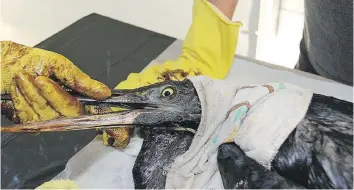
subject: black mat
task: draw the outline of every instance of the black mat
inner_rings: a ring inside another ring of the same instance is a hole
[[[46,40],[36,46],[37,47],[56,52],[64,55],[92,77],[106,84],[111,88],[114,88],[116,84],[123,80],[132,72],[139,72],[149,63],[166,49],[176,39],[149,31],[115,20],[95,14],[92,14],[83,18]],[[26,134],[17,135],[2,133],[1,166],[1,189],[24,188],[34,188],[42,183],[51,179],[64,169],[67,162],[71,157],[91,141],[96,135],[95,131],[92,130],[88,131],[63,132],[49,133],[43,133],[37,136],[33,136]],[[1,124],[6,126],[13,123],[2,116]]]

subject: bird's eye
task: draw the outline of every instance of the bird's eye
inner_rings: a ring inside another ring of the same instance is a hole
[[[173,89],[169,87],[170,88],[165,88],[162,92],[162,96],[165,97],[171,96],[174,92],[174,90]]]

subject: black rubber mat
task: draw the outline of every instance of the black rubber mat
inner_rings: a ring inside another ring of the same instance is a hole
[[[106,84],[111,88],[114,88],[116,84],[123,80],[132,72],[139,72],[149,63],[167,48],[175,39],[96,14],[91,14],[79,20],[36,46],[37,47],[56,52],[64,55],[85,72],[94,78]],[[42,183],[51,179],[64,169],[68,160],[90,142],[96,135],[95,131],[92,130],[88,131],[61,132],[49,133],[43,133],[36,136],[25,134],[20,135],[3,133],[1,143],[1,189],[35,188]],[[13,123],[2,116],[1,122],[2,126],[11,124]]]

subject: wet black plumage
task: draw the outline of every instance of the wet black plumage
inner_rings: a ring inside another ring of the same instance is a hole
[[[269,170],[265,168],[254,160],[246,156],[244,152],[234,143],[225,143],[219,147],[217,160],[220,173],[222,176],[222,181],[225,189],[298,189],[298,188],[302,189],[305,188],[286,178],[281,176],[277,173],[273,171]]]
[[[296,128],[282,145],[272,164],[273,170],[286,177],[302,185],[307,188],[343,188],[345,189],[353,187],[353,105],[352,103],[321,95],[315,94],[312,99],[308,111],[303,119]]]
[[[297,126],[282,145],[273,160],[271,170],[282,176],[285,179],[289,179],[301,187],[313,189],[323,188],[328,189],[338,188],[343,189],[352,189],[353,185],[353,105],[352,103],[317,94],[314,94],[305,117]],[[240,181],[249,185],[247,188],[270,188],[264,181],[264,179],[254,180],[254,176],[263,176],[265,172],[261,169],[251,171],[247,170],[245,171],[254,173],[245,176],[229,175],[235,172],[232,168],[239,168],[239,165],[254,165],[251,167],[257,167],[252,159],[249,158],[239,159],[239,162],[230,163],[223,159],[219,159],[219,166],[224,183],[225,188],[233,188],[231,184],[236,184]],[[234,157],[241,156],[234,144],[224,144],[219,149],[218,155],[220,158],[227,157]],[[278,185],[279,179],[277,175],[271,174],[269,170],[267,180]],[[285,183],[279,183],[283,186],[275,186],[281,188],[285,188],[290,187]],[[228,152],[224,149],[234,150]]]
[[[140,189],[164,189],[165,187],[167,174],[170,166],[175,159],[180,155],[187,151],[193,139],[194,135],[190,132],[172,131],[150,130],[144,130],[144,139],[142,147],[138,155],[133,168],[133,176],[135,188]]]

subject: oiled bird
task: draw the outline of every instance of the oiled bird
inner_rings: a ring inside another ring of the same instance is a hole
[[[352,188],[353,180],[353,165],[352,161],[353,153],[353,103],[318,94],[313,94],[307,113],[281,146],[271,164],[271,170],[265,169],[255,161],[245,155],[235,143],[226,143],[219,146],[218,159],[218,165],[222,179],[225,188],[346,188]],[[75,118],[66,118],[36,123],[17,125],[8,128],[2,127],[1,132],[32,132],[78,130],[124,125],[129,125],[140,128],[144,138],[143,146],[136,160],[133,170],[134,183],[136,188],[165,188],[166,178],[168,167],[176,157],[184,153],[190,146],[194,133],[198,128],[202,116],[201,105],[198,95],[192,82],[187,79],[183,81],[167,81],[132,90],[123,90],[115,93],[119,95],[103,101],[92,101],[96,104],[112,104],[122,106],[130,110],[100,115],[88,115]],[[89,101],[91,100],[82,98],[81,101]]]

